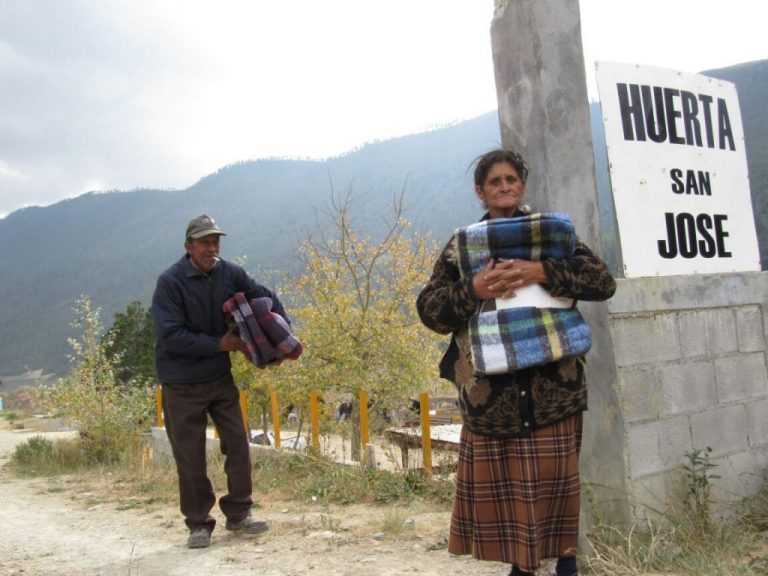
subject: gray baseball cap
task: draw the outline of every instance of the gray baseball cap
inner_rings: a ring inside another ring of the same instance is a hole
[[[217,225],[214,220],[210,216],[203,214],[191,220],[187,226],[185,239],[197,239],[211,234],[226,235]]]

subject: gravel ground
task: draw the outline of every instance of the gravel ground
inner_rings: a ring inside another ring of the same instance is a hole
[[[263,576],[398,576],[409,574],[428,576],[506,576],[509,566],[449,555],[445,547],[449,515],[446,505],[439,509],[421,506],[406,508],[355,506],[323,506],[313,503],[262,501],[257,514],[270,522],[270,531],[257,537],[243,537],[224,531],[221,517],[210,548],[194,550],[186,549],[186,530],[175,503],[130,506],[124,501],[99,500],[99,491],[89,491],[76,477],[19,479],[3,467],[16,445],[41,432],[12,430],[4,420],[0,430],[0,495],[3,517],[0,527],[0,574],[7,576],[113,576],[190,576],[199,575],[236,576],[256,574]],[[403,520],[403,526],[389,535],[385,526],[394,518]],[[44,432],[51,439],[72,432]],[[117,479],[104,476],[105,486]]]

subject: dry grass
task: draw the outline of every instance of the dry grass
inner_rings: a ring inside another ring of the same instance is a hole
[[[646,520],[642,524],[636,523],[627,530],[604,525],[596,525],[588,537],[593,548],[591,556],[583,559],[584,574],[619,576],[667,574],[677,575],[768,576],[768,480],[759,494],[744,501],[740,513],[730,522],[714,522],[707,507],[689,505],[661,516],[656,521]]]
[[[691,510],[666,515],[663,522],[645,522],[623,530],[605,525],[597,525],[588,536],[593,549],[590,555],[579,560],[583,574],[604,576],[675,575],[768,576],[768,480],[759,494],[745,502],[738,520],[726,525],[702,520]],[[274,502],[312,502],[328,507],[325,529],[333,529],[335,522],[332,510],[338,507],[374,506],[378,511],[370,516],[371,528],[387,539],[409,538],[408,510],[410,506],[436,510],[445,515],[454,485],[449,479],[433,480],[416,471],[403,474],[338,465],[322,457],[298,453],[266,451],[255,459],[253,477],[261,498]],[[151,461],[145,448],[140,447],[118,465],[84,467],[77,457],[77,440],[56,441],[51,447],[41,443],[26,448],[27,463],[15,462],[9,465],[18,473],[48,476],[48,490],[76,493],[88,505],[115,504],[120,509],[138,508],[149,510],[159,507],[175,506],[178,499],[175,468],[171,460]],[[209,472],[216,491],[224,491],[226,484],[221,456],[217,455],[210,459]],[[30,458],[38,450],[42,459]]]

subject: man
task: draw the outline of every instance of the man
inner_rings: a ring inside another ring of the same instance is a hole
[[[248,300],[265,296],[272,299],[272,310],[288,321],[282,305],[275,294],[255,281],[242,267],[219,258],[220,238],[225,234],[207,214],[189,221],[185,237],[186,254],[159,276],[152,302],[152,312],[157,333],[156,360],[158,377],[162,385],[165,426],[178,471],[181,510],[190,533],[187,544],[191,549],[208,547],[216,521],[209,513],[217,500],[206,470],[206,431],[209,415],[216,426],[225,460],[228,493],[219,499],[219,506],[226,518],[226,529],[256,535],[268,529],[267,522],[251,517],[252,485],[249,445],[239,404],[239,392],[232,377],[229,351],[246,351],[244,342],[229,329],[222,308],[223,303],[237,292],[243,292]]]

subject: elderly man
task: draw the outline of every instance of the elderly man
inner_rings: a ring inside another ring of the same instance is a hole
[[[181,510],[190,533],[187,544],[191,548],[209,547],[216,520],[209,514],[217,499],[206,471],[206,431],[209,415],[218,429],[221,450],[224,455],[228,493],[219,498],[219,506],[226,519],[226,529],[256,535],[268,529],[267,522],[251,517],[252,486],[249,444],[241,414],[238,391],[231,372],[230,351],[245,350],[245,345],[239,337],[230,331],[222,309],[223,303],[238,292],[243,292],[248,300],[266,296],[272,300],[272,311],[288,320],[281,303],[274,293],[258,283],[240,266],[219,258],[220,240],[225,234],[209,215],[202,215],[188,222],[184,245],[187,253],[159,276],[152,302],[152,311],[157,335],[156,356],[157,374],[162,385],[164,418],[178,473]]]

